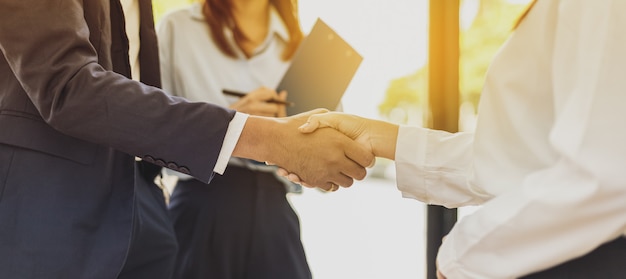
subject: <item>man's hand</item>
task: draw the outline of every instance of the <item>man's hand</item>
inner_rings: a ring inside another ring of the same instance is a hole
[[[332,190],[338,186],[347,187],[352,185],[354,179],[360,180],[364,178],[366,174],[365,167],[371,164],[375,158],[370,149],[364,147],[350,138],[334,129],[319,129],[314,133],[301,133],[298,129],[312,114],[328,112],[325,110],[318,110],[290,117],[277,119],[250,116],[246,124],[233,154],[235,156],[270,162],[290,171],[305,181],[307,186],[318,187],[325,190]]]

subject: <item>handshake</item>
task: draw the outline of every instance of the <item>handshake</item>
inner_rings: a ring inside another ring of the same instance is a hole
[[[398,126],[390,123],[369,119],[347,114],[320,109],[284,118],[276,118],[257,116],[250,116],[243,130],[238,143],[233,152],[233,156],[252,159],[279,166],[278,174],[287,177],[292,181],[308,187],[317,187],[327,191],[335,191],[340,187],[350,187],[355,180],[362,180],[367,174],[366,168],[373,166],[376,156],[394,160]]]

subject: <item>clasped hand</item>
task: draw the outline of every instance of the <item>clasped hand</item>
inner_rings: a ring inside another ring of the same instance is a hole
[[[317,134],[325,134],[324,138],[329,139],[333,137],[338,139],[343,138],[350,139],[348,148],[344,151],[331,151],[339,154],[343,154],[349,159],[358,164],[362,171],[354,172],[342,172],[344,179],[339,183],[332,182],[322,186],[316,185],[315,181],[308,178],[306,173],[301,173],[283,166],[278,170],[278,174],[285,177],[294,182],[309,187],[319,187],[328,191],[334,191],[338,189],[335,185],[346,187],[352,185],[352,178],[359,180],[363,178],[366,174],[364,168],[373,166],[375,159],[374,151],[368,130],[368,120],[352,115],[321,110],[318,110],[309,116],[305,123],[298,127],[298,131],[304,136],[312,137]],[[330,169],[334,168],[330,165],[323,165],[316,176],[321,176]],[[321,148],[330,151],[327,146]],[[358,174],[354,177],[352,174]]]

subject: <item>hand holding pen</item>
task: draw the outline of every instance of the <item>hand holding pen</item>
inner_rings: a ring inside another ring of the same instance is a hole
[[[222,91],[225,95],[235,96],[240,98],[237,102],[233,103],[230,108],[247,114],[254,115],[276,117],[282,117],[286,116],[286,106],[290,106],[294,104],[286,101],[287,92],[283,91],[279,93],[272,89],[262,87],[248,93],[248,94],[226,89]]]

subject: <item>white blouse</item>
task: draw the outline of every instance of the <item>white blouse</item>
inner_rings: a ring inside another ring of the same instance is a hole
[[[489,68],[479,108],[479,118],[475,134],[463,133],[454,134],[414,127],[400,127],[396,153],[397,185],[403,196],[449,207],[482,204],[481,208],[457,223],[440,248],[438,258],[439,269],[449,278],[514,278],[551,267],[587,253],[605,242],[624,235],[626,228],[626,131],[622,130],[626,114],[626,0],[539,0],[504,45]]]
[[[158,25],[158,33],[161,62],[163,88],[174,95],[184,97],[189,100],[209,102],[226,107],[238,99],[234,97],[226,96],[222,93],[222,89],[226,89],[244,92],[249,92],[262,86],[272,88],[277,86],[290,63],[281,59],[283,51],[289,38],[286,28],[279,16],[273,9],[270,18],[269,33],[265,40],[257,49],[251,58],[247,59],[243,53],[235,44],[232,32],[227,31],[227,39],[236,51],[237,58],[231,58],[222,53],[210,36],[210,30],[204,18],[201,4],[197,3],[187,8],[175,11],[165,15]]]

